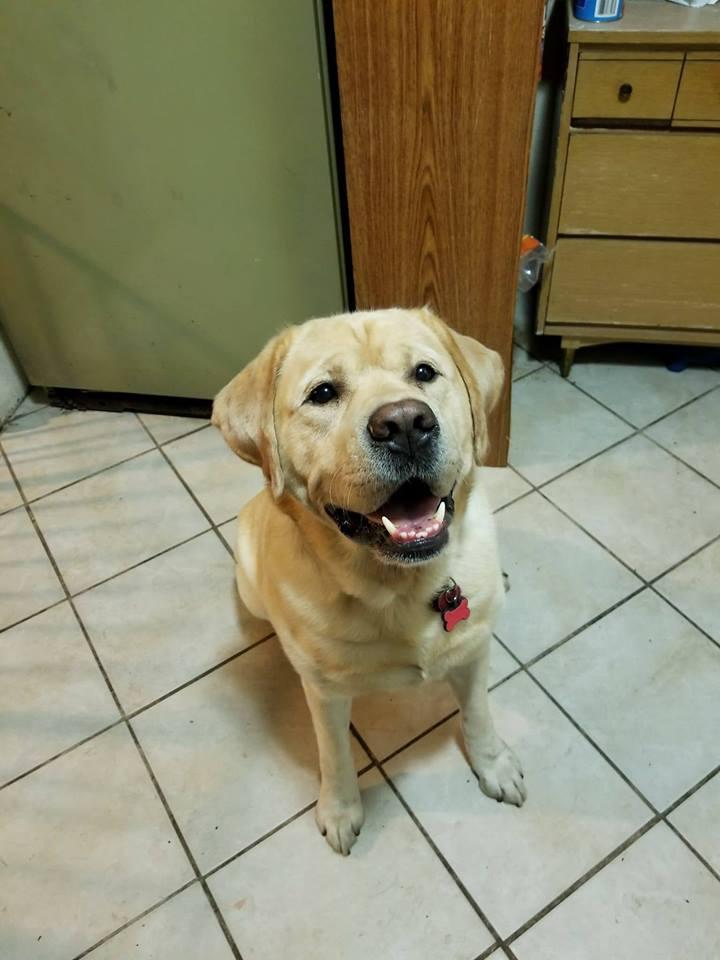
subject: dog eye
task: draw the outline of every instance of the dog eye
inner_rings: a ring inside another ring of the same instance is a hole
[[[430,365],[426,363],[420,363],[415,369],[415,377],[418,382],[430,382],[434,380],[437,375],[436,370]]]
[[[306,402],[318,405],[325,405],[338,397],[337,391],[333,384],[329,382],[323,382],[314,388],[308,395]]]

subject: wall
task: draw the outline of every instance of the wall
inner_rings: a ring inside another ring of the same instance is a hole
[[[0,329],[0,425],[5,422],[25,395],[27,391],[27,384],[12,351]]]

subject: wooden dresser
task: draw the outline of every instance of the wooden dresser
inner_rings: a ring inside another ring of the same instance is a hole
[[[545,270],[539,304],[538,333],[562,336],[564,375],[568,374],[576,348],[595,343],[624,340],[720,345],[720,5],[693,10],[662,0],[627,0],[624,19],[612,24],[586,24],[569,17],[569,59],[556,148],[554,179],[546,242],[556,252]]]

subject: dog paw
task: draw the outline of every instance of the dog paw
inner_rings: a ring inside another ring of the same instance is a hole
[[[338,853],[347,856],[358,837],[364,821],[364,813],[360,797],[349,803],[344,803],[333,797],[321,797],[316,807],[315,816],[318,828],[329,844]]]
[[[527,796],[527,790],[525,786],[521,764],[512,750],[502,743],[499,752],[493,756],[480,757],[473,761],[473,767],[478,777],[481,789],[488,796],[498,801],[521,807]]]

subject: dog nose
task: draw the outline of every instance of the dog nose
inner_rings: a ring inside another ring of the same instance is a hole
[[[408,455],[426,445],[437,433],[438,423],[430,407],[424,402],[412,399],[406,399],[398,402],[385,404],[376,409],[368,420],[368,432],[375,443],[386,445],[392,452],[403,453]]]

